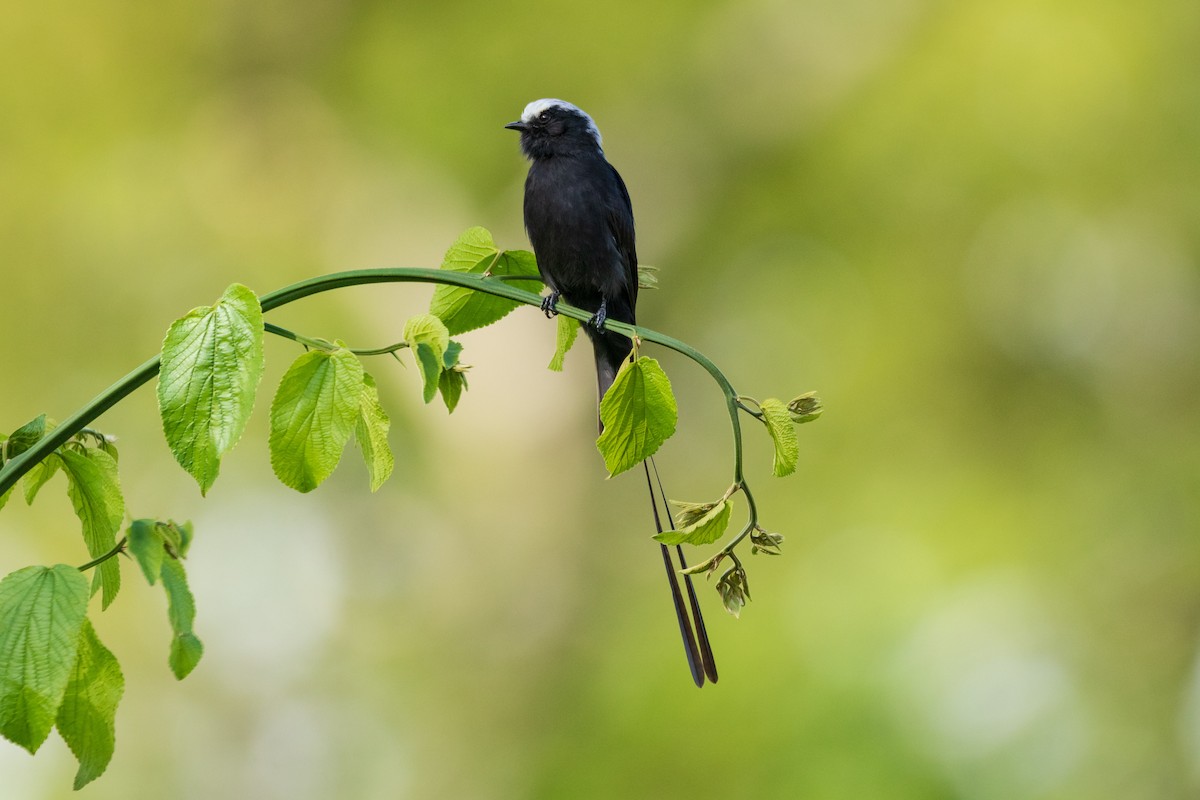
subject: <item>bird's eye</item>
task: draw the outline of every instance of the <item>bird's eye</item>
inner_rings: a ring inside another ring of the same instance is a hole
[[[546,123],[549,119],[549,115],[548,111],[542,111],[538,116],[539,122]]]

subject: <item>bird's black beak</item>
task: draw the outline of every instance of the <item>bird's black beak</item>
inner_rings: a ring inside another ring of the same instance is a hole
[[[504,128],[509,129],[515,130],[523,132],[528,128],[527,124],[522,121],[515,121],[505,125]]]

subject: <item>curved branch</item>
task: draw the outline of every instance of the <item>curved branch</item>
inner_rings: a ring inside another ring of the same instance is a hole
[[[349,286],[379,283],[431,283],[456,286],[508,299],[522,304],[540,307],[542,299],[538,294],[511,285],[501,278],[438,269],[418,268],[385,268],[340,272],[305,280],[266,294],[260,298],[262,310],[266,312],[309,296]],[[11,489],[25,473],[110,408],[157,375],[160,367],[160,357],[155,355],[102,392],[81,409],[63,421],[48,435],[0,467],[0,496]],[[728,380],[712,361],[690,346],[674,338],[649,329],[609,320],[606,327],[674,350],[701,365],[716,381],[725,395],[734,436],[735,454],[735,482],[745,489],[742,473],[742,441],[736,393]],[[558,304],[559,313],[585,323],[592,317],[590,313],[565,304]]]

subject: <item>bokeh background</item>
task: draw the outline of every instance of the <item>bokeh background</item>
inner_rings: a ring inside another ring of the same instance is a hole
[[[533,98],[563,96],[593,113],[634,198],[642,260],[660,267],[661,290],[643,295],[641,320],[709,353],[745,395],[783,397],[819,389],[828,412],[801,430],[798,474],[771,478],[768,439],[749,427],[748,473],[768,527],[787,535],[784,557],[748,559],[754,601],[736,621],[703,589],[722,682],[698,692],[687,677],[638,476],[607,480],[594,446],[593,376],[585,346],[570,355],[565,374],[547,372],[554,328],[531,308],[464,339],[472,386],[455,415],[421,403],[415,373],[385,358],[368,363],[393,418],[397,474],[374,496],[352,447],[337,475],[311,496],[281,488],[268,467],[265,406],[296,345],[272,339],[257,413],[207,500],[169,457],[148,386],[100,420],[121,441],[121,475],[131,514],[194,520],[198,532],[189,564],[206,658],[182,685],[169,676],[164,598],[127,566],[123,597],[95,623],[127,674],[115,760],[87,796],[211,798],[1176,798],[1200,794],[1200,80],[1200,6],[1196,2],[832,0],[632,3],[164,2],[15,1],[0,26],[0,428],[10,431],[43,410],[61,419],[155,351],[169,322],[238,280],[261,292],[320,273],[359,267],[435,265],[460,230],[484,224],[505,247],[526,247],[519,208],[525,167],[507,123]],[[661,353],[681,404],[679,432],[658,458],[672,497],[715,498],[730,481],[730,442],[718,391],[692,363]],[[271,320],[309,334],[375,347],[399,339],[404,318],[427,307],[429,287],[388,286],[326,294],[271,314]],[[31,510],[14,500],[0,516],[0,569],[86,559],[59,478]],[[55,736],[36,757],[0,742],[0,795],[16,799],[68,797],[75,762]]]

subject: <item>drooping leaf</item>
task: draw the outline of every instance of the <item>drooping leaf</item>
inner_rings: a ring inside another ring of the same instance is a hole
[[[458,368],[444,370],[439,378],[438,388],[449,413],[453,413],[461,397],[462,392],[467,388],[467,382],[465,372]]]
[[[468,388],[466,373],[469,367],[461,364],[459,358],[462,351],[462,345],[456,341],[451,340],[443,358],[443,367],[438,382],[438,389],[449,412],[453,413],[464,391]]]
[[[580,322],[564,315],[558,315],[556,329],[556,350],[548,367],[551,371],[562,371],[566,354],[574,344],[580,329]]]
[[[423,380],[423,398],[425,403],[430,403],[437,392],[443,370],[437,354],[431,345],[421,341],[413,349],[414,354]]]
[[[57,473],[61,466],[60,456],[56,453],[51,453],[44,459],[33,466],[25,475],[22,480],[25,501],[27,505],[31,505],[42,487]]]
[[[115,534],[123,522],[125,505],[119,484],[116,462],[103,450],[92,448],[78,449],[66,446],[60,452],[62,468],[68,477],[68,493],[81,524],[84,540],[90,555],[95,558],[112,550],[116,543]],[[107,608],[116,597],[120,587],[119,559],[109,558],[95,569],[92,592],[102,589],[102,608]]]
[[[688,524],[682,525],[676,530],[668,531],[654,535],[653,538],[662,543],[670,545],[686,543],[696,545],[710,544],[719,540],[728,528],[733,502],[727,498],[712,504],[702,504],[706,510],[697,517],[688,519]]]
[[[153,585],[159,578],[165,553],[163,536],[158,532],[156,520],[140,519],[132,522],[127,532],[128,550],[138,563],[149,584]]]
[[[203,644],[193,633],[183,633],[175,636],[171,643],[169,655],[169,664],[178,681],[186,678],[199,662],[203,654]]]
[[[465,231],[447,252],[441,269],[459,272],[505,276],[529,275],[529,282],[517,280],[516,285],[536,292],[540,279],[534,255],[526,251],[499,251],[486,228],[474,227]],[[510,313],[520,303],[462,287],[437,285],[431,303],[429,312],[442,320],[451,334],[457,334],[490,325]]]
[[[76,791],[102,774],[112,758],[115,741],[115,712],[124,690],[124,678],[116,658],[98,639],[90,622],[85,618],[79,632],[76,658],[56,719],[56,728],[80,764],[73,784]]]
[[[174,674],[179,681],[186,677],[197,665],[203,652],[202,642],[194,635],[192,627],[195,615],[194,599],[187,583],[185,570],[181,561],[174,558],[165,558],[162,564],[161,579],[168,598],[168,616],[174,634],[171,644],[168,662]]]
[[[625,362],[601,402],[600,415],[604,430],[596,442],[611,477],[629,469],[655,453],[664,441],[674,433],[677,420],[677,408],[669,380],[655,359],[641,357],[632,362]]]
[[[394,467],[394,458],[387,438],[390,425],[390,419],[380,403],[376,383],[369,374],[363,373],[364,384],[360,399],[359,413],[355,429],[355,436],[368,470],[370,478],[371,492],[376,491],[390,476]]]
[[[0,734],[33,754],[48,736],[64,696],[76,658],[80,630],[85,617],[89,595],[87,579],[76,569],[65,564],[50,568],[37,566],[21,569],[0,580]]]
[[[263,323],[260,303],[255,294],[245,286],[233,283],[213,306],[196,308],[170,326],[163,343],[158,389],[158,399],[165,437],[175,458],[196,480],[204,495],[218,476],[221,456],[237,443],[251,414],[256,390],[263,372]]]
[[[406,322],[403,335],[412,350],[423,380],[423,398],[426,403],[430,403],[437,392],[439,380],[444,366],[444,358],[450,343],[448,330],[438,317],[431,315],[419,315],[411,318]]]
[[[298,357],[282,378],[271,407],[270,446],[272,467],[282,483],[301,492],[311,491],[327,478],[339,463],[347,441],[354,431],[358,417],[364,384],[363,369],[357,357],[343,347],[333,351],[313,350]]]
[[[760,407],[763,414],[763,420],[774,442],[774,458],[773,471],[776,476],[782,477],[795,472],[799,456],[799,448],[795,429],[787,406],[781,401],[775,398],[769,398],[762,401]]]

